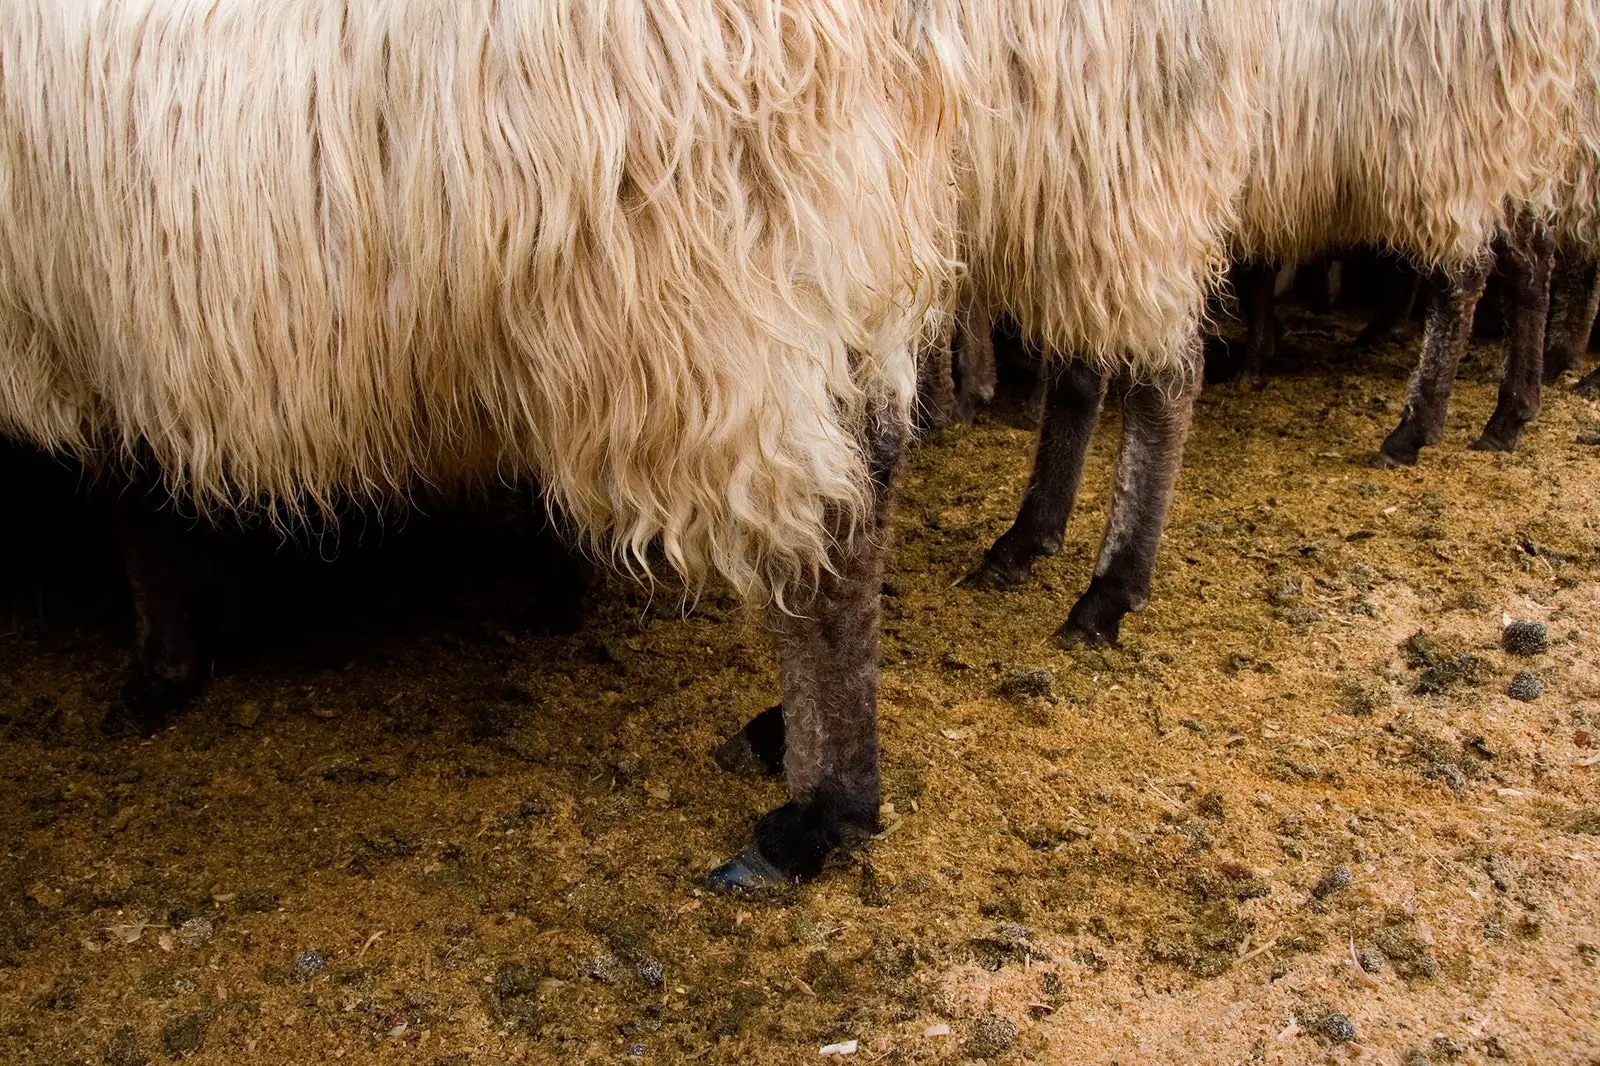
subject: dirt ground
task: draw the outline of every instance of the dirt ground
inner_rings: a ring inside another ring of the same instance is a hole
[[[1600,408],[1557,387],[1516,455],[1467,451],[1494,402],[1495,347],[1474,349],[1444,439],[1414,470],[1372,470],[1365,460],[1396,420],[1410,349],[1357,357],[1342,350],[1358,321],[1297,318],[1290,329],[1310,354],[1259,386],[1221,385],[1205,391],[1149,610],[1127,620],[1121,649],[1060,651],[1047,641],[1088,579],[1106,502],[1116,419],[1102,426],[1065,547],[1020,594],[977,593],[954,585],[1010,520],[1028,469],[1031,440],[1014,397],[911,455],[885,588],[882,702],[887,830],[812,886],[758,900],[703,895],[703,874],[743,842],[753,817],[781,800],[780,784],[723,777],[706,753],[777,694],[763,637],[728,598],[711,594],[683,618],[674,591],[609,582],[577,634],[544,637],[497,613],[395,622],[405,595],[374,617],[322,601],[278,604],[282,638],[235,654],[194,708],[149,742],[107,741],[95,727],[125,665],[127,636],[111,625],[0,639],[0,1061],[22,1066],[188,1060],[198,1063],[801,1063],[850,1040],[856,1062],[1600,1064],[1600,447]],[[1519,657],[1501,647],[1502,617],[1546,623],[1549,650]],[[1507,694],[1524,669],[1545,686],[1531,702]],[[379,570],[372,587],[406,590],[405,572]]]

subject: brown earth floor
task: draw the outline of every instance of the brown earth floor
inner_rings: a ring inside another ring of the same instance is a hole
[[[858,1041],[854,1062],[1221,1063],[1225,1062],[1600,1063],[1600,510],[1600,449],[1577,440],[1600,429],[1600,409],[1557,387],[1516,455],[1466,451],[1493,403],[1494,349],[1475,350],[1443,441],[1413,470],[1371,470],[1364,460],[1395,420],[1410,351],[1355,358],[1340,347],[1353,321],[1300,332],[1318,359],[1258,387],[1218,386],[1205,392],[1149,611],[1128,620],[1120,650],[1061,652],[1046,640],[1088,578],[1105,503],[1114,419],[1101,430],[1066,546],[1021,594],[979,593],[952,586],[1008,522],[1026,474],[1032,437],[1005,406],[911,456],[887,584],[882,708],[889,829],[865,854],[836,864],[819,883],[769,900],[714,898],[698,886],[782,790],[718,774],[706,751],[776,696],[766,644],[726,597],[679,618],[674,593],[612,582],[577,636],[546,638],[491,625],[366,640],[355,654],[266,651],[229,669],[176,725],[144,744],[103,740],[94,729],[126,658],[115,632],[0,646],[0,1061],[26,1066],[190,1058],[195,1063],[805,1063],[831,1042]],[[1500,648],[1502,614],[1549,624],[1550,651],[1520,660]],[[999,695],[1006,680],[1029,668],[1051,671],[1049,698]],[[1510,700],[1507,685],[1524,668],[1546,685],[1535,702]]]

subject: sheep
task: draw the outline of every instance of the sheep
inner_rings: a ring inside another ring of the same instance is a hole
[[[1274,6],[1265,46],[1266,67],[1247,182],[1240,191],[1231,243],[1236,257],[1299,262],[1329,247],[1374,242],[1439,267],[1432,284],[1423,362],[1410,387],[1405,419],[1382,448],[1390,462],[1413,462],[1419,446],[1437,437],[1494,236],[1507,237],[1524,311],[1508,347],[1508,365],[1534,359],[1542,347],[1543,307],[1536,301],[1554,243],[1543,220],[1557,200],[1585,34],[1572,0],[1466,0],[1446,6],[1419,0],[1299,0]],[[1111,523],[1090,588],[1055,637],[1060,644],[1116,642],[1123,613],[1143,606],[1194,397],[1168,389],[1126,410]],[[1051,382],[1033,474],[1019,516],[968,580],[983,587],[1010,587],[1026,581],[1033,559],[1058,549],[1104,389],[1092,373],[1067,371]],[[1511,375],[1482,446],[1508,438],[1528,416],[1526,371]],[[1020,239],[1005,262],[1023,262],[1050,238]],[[1022,211],[1019,233],[1052,232]],[[1094,233],[1100,219],[1079,208],[1080,227]],[[1078,285],[1097,285],[1091,259]],[[1253,285],[1270,293],[1272,275],[1263,273]],[[1184,274],[1202,284],[1208,273]]]
[[[1143,607],[1200,380],[1200,328],[1206,298],[1227,264],[1226,242],[1248,166],[1270,4],[1203,0],[1031,4],[1018,1],[963,9],[979,91],[962,127],[959,214],[973,293],[981,306],[1014,319],[1023,338],[1045,351],[1044,423],[1032,476],[1017,518],[966,580],[977,588],[1011,588],[1026,582],[1034,560],[1059,550],[1095,418],[1111,383],[1122,396],[1124,419],[1113,498],[1094,576],[1054,637],[1062,644],[1115,642],[1123,615]]]
[[[1475,448],[1509,449],[1537,408],[1538,372],[1526,369],[1541,353],[1553,237],[1546,221],[1562,198],[1563,171],[1572,155],[1580,72],[1592,51],[1593,11],[1575,0],[1471,1],[1447,5],[1379,0],[1305,0],[1280,6],[1271,95],[1258,141],[1257,163],[1246,191],[1237,244],[1242,257],[1294,260],[1326,247],[1364,243],[1381,244],[1431,268],[1429,325],[1400,426],[1384,442],[1380,454],[1388,463],[1413,464],[1421,447],[1437,440],[1494,238],[1501,237],[1513,313],[1507,338],[1507,369],[1499,403]]]
[[[267,513],[286,523],[354,501],[403,501],[418,483],[453,492],[499,480],[535,480],[605,558],[648,577],[653,557],[694,584],[716,576],[766,612],[776,638],[789,732],[789,801],[757,823],[753,846],[711,876],[718,888],[816,874],[826,853],[872,831],[878,807],[876,601],[893,475],[913,398],[918,346],[935,327],[954,274],[950,86],[911,6],[877,0],[532,2],[484,0],[15,0],[0,27],[0,432],[104,466],[142,454],[199,514]]]
[[[1551,313],[1542,381],[1553,385],[1565,372],[1576,367],[1586,349],[1600,302],[1600,207],[1600,3],[1588,0],[1582,5],[1588,18],[1580,24],[1587,49],[1579,66],[1576,114],[1576,143],[1565,176],[1555,220],[1559,252],[1552,286]],[[1576,390],[1585,395],[1600,391],[1600,377],[1593,372],[1579,383]]]

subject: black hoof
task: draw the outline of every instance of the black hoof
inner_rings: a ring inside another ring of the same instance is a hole
[[[712,751],[712,758],[725,772],[744,777],[776,776],[782,773],[785,750],[785,736],[782,706],[778,705],[761,712],[739,731]]]
[[[756,892],[792,883],[792,879],[785,876],[783,872],[762,856],[756,847],[752,846],[720,865],[708,874],[705,885],[711,891],[727,893],[741,893]]]
[[[1121,620],[1132,607],[1122,596],[1108,596],[1092,587],[1074,605],[1066,621],[1051,638],[1058,647],[1069,649],[1080,646],[1095,647],[1115,646],[1119,640]]]
[[[139,708],[124,700],[118,700],[107,711],[100,724],[102,733],[113,738],[147,738],[152,736],[164,726],[166,721],[165,713],[159,709]]]
[[[1385,439],[1379,450],[1380,459],[1375,465],[1391,467],[1416,465],[1422,447],[1428,443],[1426,431],[1410,420],[1412,416],[1409,412],[1407,419],[1402,421]]]
[[[1395,456],[1381,450],[1368,456],[1366,465],[1375,469],[1396,469],[1402,467],[1415,465],[1417,458],[1417,453],[1411,453],[1409,458]]]
[[[113,737],[150,737],[166,726],[170,713],[180,709],[196,694],[201,685],[190,676],[175,680],[157,674],[138,671],[127,680],[119,698],[108,710],[101,723],[101,732]]]
[[[1595,397],[1600,396],[1600,375],[1592,374],[1578,381],[1572,390],[1575,394],[1586,397]]]
[[[1052,640],[1058,647],[1067,650],[1082,646],[1087,647],[1106,647],[1115,646],[1118,642],[1118,626],[1112,626],[1109,632],[1098,628],[1069,620],[1052,635]]]
[[[980,566],[966,575],[962,582],[963,587],[986,591],[1014,591],[1025,587],[1031,576],[1031,566],[1008,566],[986,559]]]
[[[1470,450],[1485,452],[1514,452],[1517,442],[1515,438],[1508,441],[1500,434],[1486,430],[1482,436],[1469,445]]]

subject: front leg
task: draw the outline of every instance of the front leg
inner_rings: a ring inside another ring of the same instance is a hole
[[[1529,215],[1518,217],[1506,242],[1506,253],[1502,258],[1502,268],[1506,277],[1505,332],[1502,376],[1497,405],[1481,437],[1470,447],[1482,451],[1510,451],[1515,448],[1524,427],[1540,410],[1552,263],[1554,256],[1554,236],[1547,225]]]
[[[1473,313],[1483,292],[1493,258],[1487,254],[1455,272],[1437,268],[1429,278],[1427,311],[1422,355],[1408,387],[1402,420],[1383,442],[1377,461],[1386,466],[1414,465],[1423,446],[1434,444],[1441,435],[1458,368],[1472,328]]]
[[[1062,363],[1047,359],[1039,370],[1045,387],[1043,416],[1033,470],[1019,512],[1012,526],[987,550],[983,563],[964,580],[968,586],[989,589],[1015,589],[1027,583],[1035,559],[1054,554],[1060,549],[1065,527],[1073,508],[1089,445],[1105,394],[1105,377],[1086,361],[1075,359]]]
[[[1114,493],[1095,574],[1086,592],[1075,604],[1054,639],[1061,646],[1116,644],[1124,614],[1143,609],[1148,599],[1154,563],[1171,502],[1202,377],[1202,341],[1197,335],[1190,343],[1179,367],[1152,382],[1131,384],[1123,394],[1123,434],[1116,467]]]
[[[823,576],[814,592],[790,614],[772,611],[768,620],[776,638],[782,697],[782,756],[790,800],[758,821],[751,845],[708,875],[708,886],[717,890],[738,890],[814,878],[832,850],[861,843],[876,830],[881,791],[877,723],[879,604],[893,482],[904,431],[887,415],[870,432],[874,496],[872,514],[857,533],[834,550],[834,572]]]

